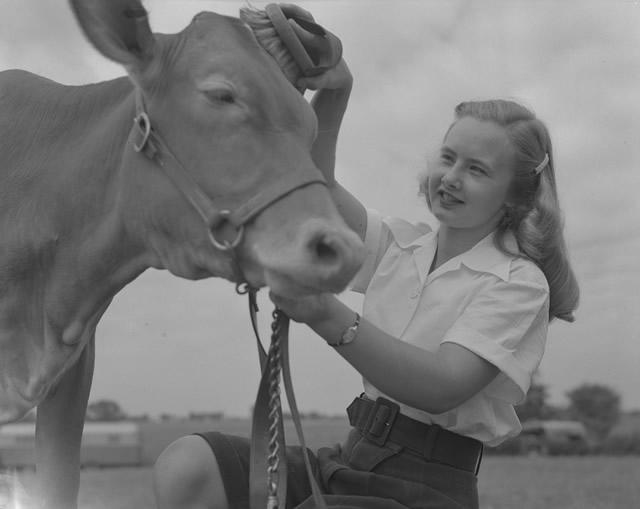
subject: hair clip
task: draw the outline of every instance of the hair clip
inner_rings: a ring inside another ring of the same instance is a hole
[[[538,164],[534,170],[535,175],[542,173],[540,172],[547,166],[549,162],[549,158],[548,153],[545,153],[545,155],[542,161]]]

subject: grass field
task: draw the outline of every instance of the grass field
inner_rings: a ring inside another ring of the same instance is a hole
[[[579,457],[525,457],[485,456],[479,478],[479,489],[482,509],[632,509],[640,506],[640,457],[622,457],[589,456]],[[143,468],[93,469],[83,470],[81,477],[80,509],[154,509],[150,467]],[[172,440],[184,434],[200,430],[215,429],[223,432],[247,435],[250,426],[246,419],[224,419],[210,423],[148,423],[143,430],[144,456],[151,461]],[[348,426],[342,419],[304,420],[305,437],[311,448],[338,442]],[[32,484],[33,476],[32,472],[23,472],[20,477],[27,488]],[[287,423],[288,443],[295,443],[291,423]]]
[[[632,509],[640,506],[640,460],[636,457],[530,457],[494,457],[485,458],[479,478],[479,489],[482,509]],[[80,509],[154,509],[150,468],[127,468],[123,469],[87,470],[82,472],[81,480]],[[25,483],[29,483],[31,474],[26,474]]]

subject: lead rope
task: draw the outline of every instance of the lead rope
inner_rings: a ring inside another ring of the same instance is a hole
[[[271,341],[268,357],[267,369],[269,370],[269,435],[267,465],[267,478],[268,488],[267,509],[278,509],[279,505],[278,493],[280,458],[280,436],[279,432],[282,424],[281,417],[282,413],[279,387],[282,365],[280,345],[281,322],[287,318],[277,307],[272,313],[273,321],[271,326],[272,330]]]
[[[288,332],[289,320],[285,314],[286,320],[285,324],[286,332],[280,345],[282,364],[282,376],[286,395],[302,454],[315,505],[315,509],[327,509],[326,503],[314,474],[304,436],[292,382],[290,370]]]
[[[258,310],[257,299],[257,290],[251,287],[246,282],[235,286],[238,294],[248,294],[251,322],[258,348],[260,365],[263,379],[266,377],[268,381],[268,433],[266,470],[267,478],[267,509],[278,509],[279,505],[278,489],[281,488],[279,481],[280,467],[280,442],[284,444],[283,427],[279,384],[282,364],[280,350],[281,322],[287,317],[277,309],[272,312],[271,341],[268,354],[265,352],[259,337],[256,315]],[[254,411],[254,428],[251,433],[255,436],[258,432],[256,413],[262,411],[259,405],[260,395],[260,388]],[[252,439],[252,455],[258,452],[253,450],[257,440]]]
[[[249,309],[258,349],[262,373],[253,411],[250,456],[249,495],[251,509],[275,509],[280,507],[280,501],[286,500],[287,480],[287,461],[282,452],[285,448],[283,422],[279,391],[279,387],[282,365],[280,350],[283,333],[283,324],[286,324],[287,317],[279,309],[273,312],[271,343],[267,354],[260,340],[257,325],[257,316],[256,289],[250,289],[248,293],[249,299]]]
[[[289,365],[288,339],[289,335],[289,318],[283,311],[276,308],[273,312],[271,343],[267,355],[260,340],[257,323],[257,289],[245,288],[248,295],[250,317],[257,344],[262,374],[260,385],[254,408],[251,439],[250,494],[250,509],[263,509],[266,503],[267,509],[285,508],[287,487],[287,466],[279,383],[282,376],[286,394],[301,449],[315,504],[316,509],[326,509],[326,504],[314,475],[307,449],[293,390]],[[264,476],[266,472],[266,493],[265,491]]]

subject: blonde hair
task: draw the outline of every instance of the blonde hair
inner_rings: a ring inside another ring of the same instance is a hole
[[[481,120],[494,122],[504,128],[516,152],[513,180],[509,192],[505,215],[496,230],[496,243],[501,250],[512,255],[506,247],[505,238],[508,231],[514,234],[521,252],[539,266],[547,279],[550,289],[550,317],[570,321],[574,320],[573,314],[579,303],[579,287],[569,261],[563,233],[563,218],[558,200],[552,144],[547,128],[531,111],[516,102],[504,100],[462,102],[455,109],[456,119],[471,117]],[[548,163],[541,168],[537,168],[545,159],[548,155]]]
[[[297,82],[302,76],[300,68],[278,35],[271,21],[264,10],[259,9],[249,6],[240,8],[239,17],[243,22],[249,26],[259,43],[275,60],[288,80],[295,86]]]

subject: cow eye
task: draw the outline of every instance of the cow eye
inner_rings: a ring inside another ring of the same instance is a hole
[[[231,104],[235,103],[235,96],[233,92],[230,88],[224,87],[207,90],[204,92],[210,102],[214,104]]]

